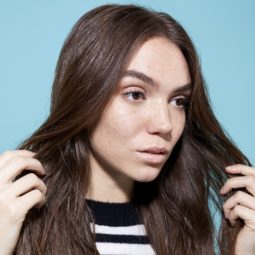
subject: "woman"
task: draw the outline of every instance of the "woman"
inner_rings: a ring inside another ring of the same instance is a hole
[[[248,160],[234,145],[217,122],[210,106],[196,51],[189,37],[180,24],[167,14],[146,9],[140,6],[110,4],[95,8],[84,15],[75,25],[65,42],[58,61],[53,88],[50,115],[41,127],[15,151],[4,152],[0,157],[0,219],[0,254],[176,254],[214,254],[214,242],[215,231],[208,206],[208,199],[212,200],[222,216],[221,228],[217,240],[221,254],[251,255],[255,253],[255,193],[254,170]],[[119,240],[120,236],[100,232],[103,228],[112,229],[110,225],[100,224],[101,220],[112,219],[117,229],[140,231],[144,228],[144,232],[127,233],[124,241]],[[136,236],[137,244],[131,244]]]

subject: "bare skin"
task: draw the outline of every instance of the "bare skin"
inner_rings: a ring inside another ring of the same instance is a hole
[[[129,201],[133,190],[134,181],[145,182],[149,182],[155,179],[159,174],[163,166],[183,132],[185,124],[185,114],[183,102],[190,93],[189,89],[184,91],[180,89],[187,84],[191,84],[191,79],[187,63],[180,49],[174,44],[167,39],[160,37],[156,37],[147,41],[139,48],[127,67],[127,71],[132,72],[138,72],[153,79],[155,84],[152,85],[145,81],[131,75],[126,75],[120,80],[115,93],[106,107],[98,123],[90,130],[89,137],[92,152],[90,155],[92,178],[90,189],[86,197],[96,200],[114,202],[124,202]],[[152,162],[144,158],[139,152],[151,147],[155,147],[164,148],[166,151],[164,159],[160,162]]]
[[[0,155],[0,255],[12,255],[15,249],[25,217],[29,210],[33,207],[40,207],[44,205],[46,193],[47,189],[45,185],[36,174],[41,175],[45,174],[42,164],[38,160],[33,158],[35,153],[25,150],[18,150],[14,151],[7,151]],[[13,182],[11,181],[25,169],[28,169],[35,172],[26,175]]]

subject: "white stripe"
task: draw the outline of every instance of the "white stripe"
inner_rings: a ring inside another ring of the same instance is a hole
[[[120,227],[114,226],[108,226],[95,224],[95,233],[106,234],[125,235],[136,235],[145,236],[146,234],[146,230],[143,224],[139,224],[131,226],[124,226]],[[91,222],[91,230],[94,229],[92,228],[93,224]]]
[[[150,244],[133,244],[113,243],[106,243],[98,242],[97,244],[96,242],[97,249],[101,255],[102,254],[107,255],[107,254],[130,255],[155,255],[155,253]]]

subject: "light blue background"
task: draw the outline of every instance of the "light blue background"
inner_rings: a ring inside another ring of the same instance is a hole
[[[55,67],[60,50],[65,39],[71,28],[81,15],[92,8],[109,2],[105,1],[57,0],[0,0],[0,117],[0,153],[8,149],[12,149],[39,127],[47,116],[49,111],[51,89]],[[180,0],[158,1],[112,1],[112,3],[136,3],[169,13],[181,23],[193,39],[200,57],[204,75],[207,82],[213,108],[220,122],[236,143],[254,164],[255,160],[255,108],[254,104],[255,86],[255,70],[254,66],[255,56],[255,1],[251,0],[216,0],[212,1],[206,0]]]

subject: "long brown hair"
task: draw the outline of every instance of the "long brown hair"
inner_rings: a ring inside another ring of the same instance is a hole
[[[215,229],[208,205],[208,200],[211,199],[222,217],[220,233],[216,241],[222,254],[234,254],[234,241],[241,226],[231,227],[223,216],[222,208],[223,198],[219,195],[219,190],[228,177],[223,170],[226,165],[237,163],[250,164],[247,158],[240,152],[220,125],[212,112],[200,66],[199,59],[192,41],[181,25],[168,14],[136,5],[107,4],[93,9],[82,16],[74,26],[64,43],[57,65],[52,93],[50,114],[43,124],[25,141],[16,148],[36,151],[36,158],[41,161],[46,171],[46,176],[42,178],[48,188],[46,204],[40,209],[34,208],[29,211],[25,220],[16,249],[16,255],[73,254],[98,254],[95,243],[95,235],[89,226],[93,218],[84,196],[90,182],[90,166],[88,158],[90,151],[87,130],[96,123],[105,107],[111,98],[129,62],[137,49],[148,39],[159,36],[166,38],[179,47],[188,63],[193,89],[189,105],[186,111],[186,124],[183,134],[158,177],[150,183],[136,183],[132,199],[140,212],[141,220],[145,225],[150,242],[158,255],[210,255],[214,254],[214,243]]]

